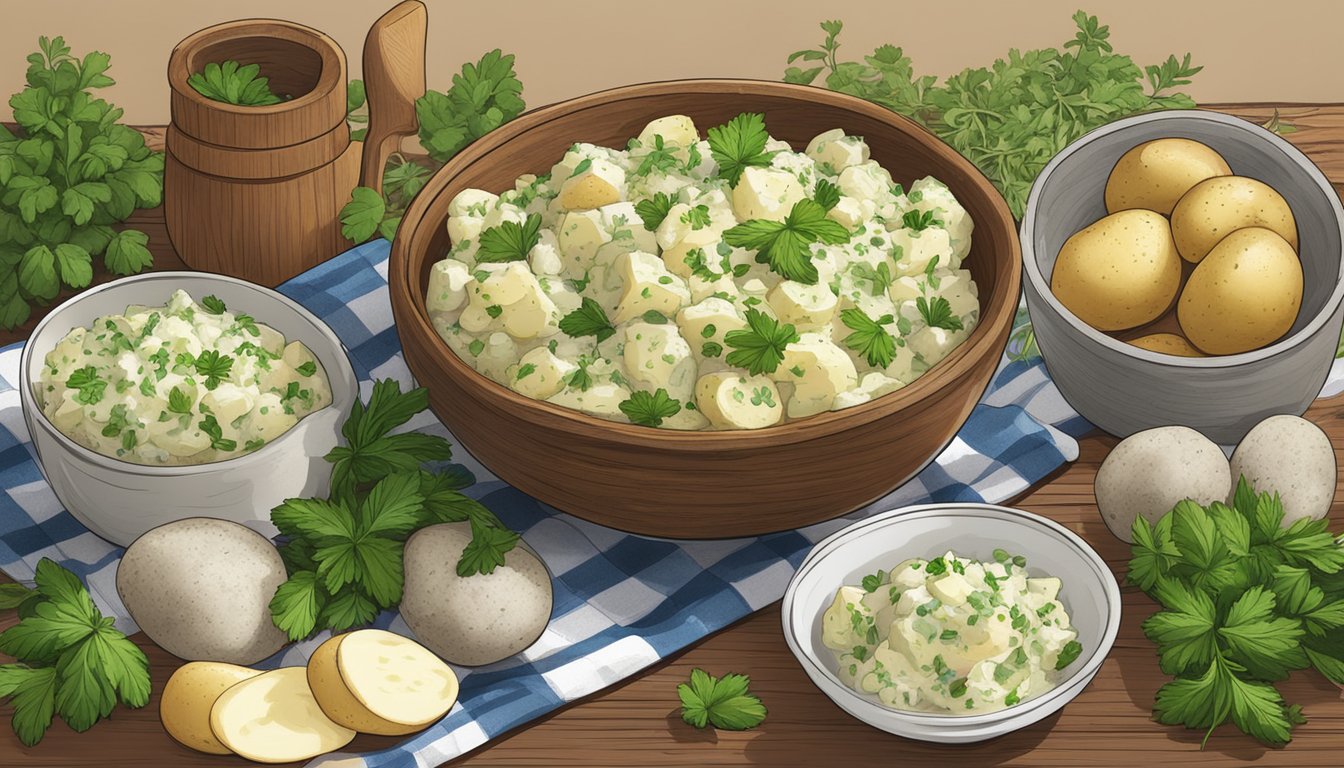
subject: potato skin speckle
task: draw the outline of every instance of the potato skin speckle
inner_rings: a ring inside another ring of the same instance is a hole
[[[1180,138],[1162,138],[1140,144],[1127,151],[1114,166],[1105,189],[1105,203],[1109,213],[1132,209],[1148,209],[1168,216],[1179,199],[1192,187],[1207,178],[1232,175],[1232,171],[1222,156],[1208,146],[1196,141]]]
[[[1289,331],[1297,317],[1302,298],[1303,280],[1301,265],[1291,245],[1274,231],[1260,227],[1249,227],[1232,232],[1215,246],[1191,275],[1177,305],[1178,322],[1189,340],[1200,350],[1211,355],[1238,354],[1263,347],[1277,340]]]
[[[1105,332],[1136,327],[1155,320],[1170,308],[1180,287],[1181,267],[1167,220],[1156,212],[1144,210],[1126,210],[1107,216],[1071,236],[1061,249],[1051,276],[1051,292],[1072,312],[1089,325]]]
[[[1192,187],[1177,203],[1171,212],[1171,227],[1176,246],[1182,258],[1191,263],[1200,263],[1226,235],[1245,227],[1264,227],[1276,232],[1297,252],[1298,236],[1295,218],[1285,199],[1273,188],[1259,180],[1238,176],[1223,176],[1208,179]]]

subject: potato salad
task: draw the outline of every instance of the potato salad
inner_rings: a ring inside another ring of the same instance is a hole
[[[517,392],[608,420],[683,430],[760,428],[864,403],[910,384],[969,336],[980,315],[976,284],[961,264],[971,245],[972,220],[945,185],[933,178],[918,179],[906,189],[875,161],[863,139],[837,128],[818,135],[800,152],[768,135],[763,115],[744,114],[709,130],[704,140],[690,117],[675,114],[652,121],[622,149],[575,143],[543,176],[524,175],[505,193],[465,189],[450,202],[447,226],[452,245],[447,257],[432,267],[425,301],[435,328],[453,351],[479,372]]]
[[[996,711],[1041,694],[1057,686],[1056,672],[1076,660],[1082,649],[1063,604],[1059,601],[1060,579],[1051,577],[1027,577],[1024,559],[996,549],[993,562],[980,562],[948,552],[931,560],[912,559],[865,577],[860,585],[843,585],[823,617],[823,643],[837,654],[841,681],[860,692],[874,694],[885,704],[896,709],[966,715]]]
[[[331,403],[332,395],[326,373],[309,349],[299,341],[287,342],[280,332],[228,307],[215,296],[206,296],[198,303],[180,289],[161,307],[129,306],[124,314],[98,318],[91,328],[74,328],[45,358],[37,396],[45,415],[60,431],[78,443],[101,454],[137,464],[178,465],[210,463],[254,451],[287,431],[306,415]]]

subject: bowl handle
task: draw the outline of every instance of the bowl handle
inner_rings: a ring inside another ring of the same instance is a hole
[[[381,193],[383,170],[390,155],[398,148],[403,137],[416,134],[418,127],[414,102],[426,92],[425,59],[427,28],[427,8],[420,0],[405,0],[374,22],[367,35],[363,51],[363,71],[369,115],[369,127],[364,143],[359,184]]]

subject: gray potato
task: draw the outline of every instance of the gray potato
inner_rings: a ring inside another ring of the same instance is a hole
[[[1099,512],[1113,535],[1132,544],[1131,528],[1135,519],[1141,515],[1153,524],[1180,501],[1189,498],[1203,505],[1226,499],[1232,488],[1231,473],[1227,459],[1218,446],[1195,430],[1181,426],[1166,426],[1138,432],[1122,440],[1104,460],[1095,480],[1094,490]]]
[[[1294,415],[1276,415],[1263,420],[1250,430],[1236,449],[1231,460],[1232,491],[1234,495],[1237,479],[1244,476],[1257,492],[1278,492],[1285,511],[1284,526],[1302,518],[1321,519],[1329,512],[1336,490],[1336,462],[1333,448],[1327,435],[1312,422]]]
[[[249,665],[271,656],[287,643],[286,635],[274,626],[268,606],[278,586],[286,580],[286,569],[275,546],[265,537],[238,523],[212,518],[188,518],[151,529],[132,543],[123,556],[117,571],[117,590],[130,615],[151,640],[174,655],[187,660],[204,660]]]
[[[505,555],[505,564],[491,573],[459,577],[455,567],[471,536],[469,523],[446,523],[423,528],[408,539],[404,554],[404,592],[400,608],[402,616],[420,643],[454,665],[477,666],[499,661],[526,649],[540,636],[549,621],[553,598],[550,576],[543,562],[520,544]]]

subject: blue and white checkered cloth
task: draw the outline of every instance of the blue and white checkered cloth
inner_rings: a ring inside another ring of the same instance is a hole
[[[706,541],[670,541],[633,536],[563,514],[506,485],[460,449],[456,455],[479,479],[470,491],[524,538],[546,563],[554,577],[554,607],[550,624],[536,644],[514,658],[487,667],[455,669],[462,680],[459,701],[443,720],[396,747],[358,756],[335,754],[314,760],[313,766],[340,759],[342,766],[435,766],[473,749],[494,737],[629,676],[780,598],[787,582],[813,544],[853,520],[873,512],[926,501],[1002,501],[1016,495],[1078,455],[1077,437],[1092,428],[1061,397],[1037,361],[1002,363],[984,397],[950,445],[920,475],[878,502],[841,520],[762,537]],[[21,344],[0,351],[0,569],[18,581],[30,581],[39,558],[51,557],[83,578],[100,609],[128,633],[136,629],[115,591],[115,572],[122,550],[96,537],[62,509],[35,464],[16,389]],[[393,324],[386,282],[388,242],[381,240],[356,248],[286,283],[279,289],[324,319],[348,347],[366,398],[374,378],[392,378],[412,384]],[[263,666],[302,665],[326,633],[280,652]],[[445,428],[427,411],[410,427],[449,436]],[[376,626],[411,635],[399,615],[386,613]]]

